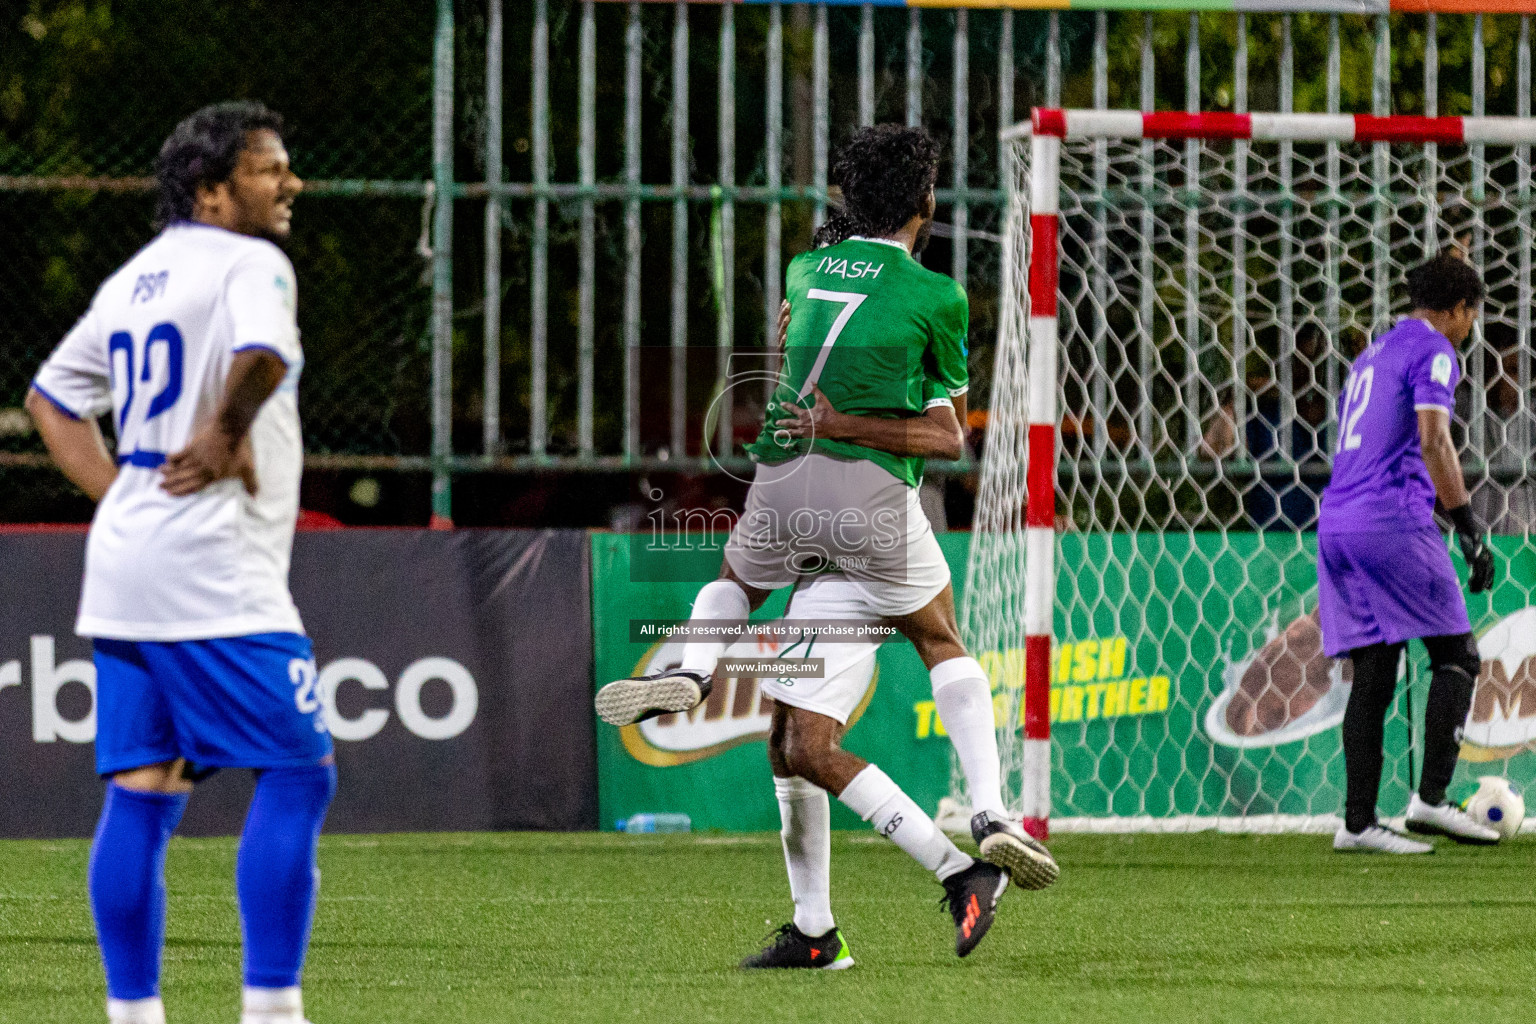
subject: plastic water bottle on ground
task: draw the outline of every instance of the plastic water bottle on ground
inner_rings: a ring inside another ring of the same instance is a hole
[[[691,819],[686,813],[637,813],[627,819],[620,819],[614,824],[617,831],[634,834],[641,833],[686,833],[691,831]]]

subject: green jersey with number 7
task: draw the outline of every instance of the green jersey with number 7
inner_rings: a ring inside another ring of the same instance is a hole
[[[807,408],[813,404],[812,385],[819,387],[839,413],[900,419],[922,415],[927,408],[965,393],[968,387],[967,352],[968,304],[964,289],[951,278],[922,267],[899,242],[857,237],[796,256],[787,267],[785,294],[792,310],[781,379],[769,404],[763,430],[747,450],[757,462],[779,463],[814,451],[835,458],[871,460],[914,488],[921,482],[924,459],[895,455],[849,442],[823,439],[794,439],[776,431],[779,407],[794,403]]]

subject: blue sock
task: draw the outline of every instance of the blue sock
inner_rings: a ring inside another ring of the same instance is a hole
[[[158,995],[161,954],[164,941],[166,905],[164,862],[169,839],[187,804],[187,794],[164,794],[129,790],[109,782],[92,847],[88,875],[89,895],[106,973],[108,997],[130,1001]]]
[[[298,985],[307,946],[318,886],[317,843],[321,826],[337,782],[334,765],[317,765],[308,767],[267,769],[259,775],[240,843],[236,874],[244,953],[244,985],[254,988],[286,988]]]

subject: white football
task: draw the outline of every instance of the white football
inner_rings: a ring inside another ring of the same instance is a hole
[[[1505,778],[1497,776],[1481,776],[1477,790],[1464,804],[1465,809],[1474,820],[1499,832],[1502,839],[1510,839],[1518,833],[1525,816],[1525,805],[1522,797]]]

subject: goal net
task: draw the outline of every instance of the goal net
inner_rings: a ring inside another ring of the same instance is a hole
[[[1036,109],[1032,122],[1008,131],[1004,293],[962,618],[968,644],[993,674],[1007,791],[1031,829],[1333,829],[1343,805],[1343,764],[1338,731],[1349,689],[1347,666],[1323,657],[1316,613],[1315,521],[1337,436],[1336,402],[1355,353],[1408,310],[1401,280],[1411,265],[1446,248],[1460,251],[1483,272],[1489,290],[1481,323],[1462,350],[1464,375],[1453,426],[1477,512],[1493,531],[1500,572],[1493,592],[1467,598],[1484,661],[1452,796],[1479,774],[1506,774],[1520,787],[1536,778],[1536,611],[1531,606],[1536,489],[1531,482],[1531,161],[1536,122],[1529,119],[1143,113]],[[1412,646],[1387,732],[1382,810],[1400,814],[1414,783],[1428,673],[1422,650]]]

